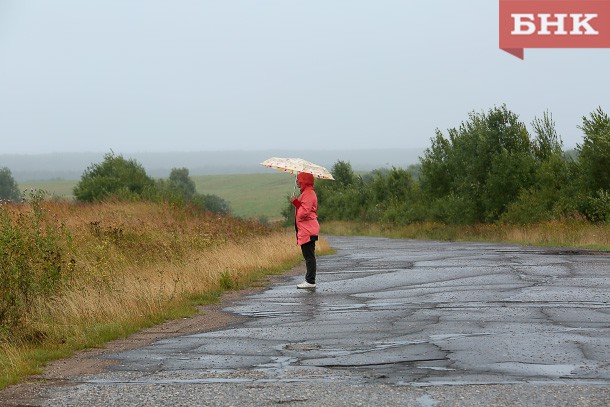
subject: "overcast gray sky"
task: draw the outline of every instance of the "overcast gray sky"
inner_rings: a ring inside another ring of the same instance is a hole
[[[504,103],[527,123],[547,110],[552,113],[567,149],[583,140],[577,125],[598,106],[610,113],[610,49],[526,50],[524,62],[498,49],[498,0],[441,1],[369,0],[0,0],[0,153],[34,153],[114,150],[119,153],[243,149],[350,149],[427,147],[436,128],[458,127],[471,111],[482,111]]]

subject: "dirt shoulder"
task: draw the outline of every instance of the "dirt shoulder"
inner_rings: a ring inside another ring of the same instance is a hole
[[[78,352],[69,358],[53,361],[46,366],[41,374],[29,377],[23,383],[11,386],[0,392],[0,406],[39,406],[44,403],[46,390],[50,386],[70,386],[76,384],[71,378],[84,375],[102,373],[119,361],[101,358],[101,356],[144,347],[162,339],[223,329],[239,322],[245,319],[224,310],[245,297],[265,290],[269,285],[288,280],[296,275],[305,275],[305,268],[303,264],[281,275],[268,276],[259,287],[252,287],[238,291],[230,291],[223,294],[218,303],[199,307],[200,312],[189,318],[168,321],[160,325],[145,329],[126,338],[109,342],[102,348],[91,349]]]

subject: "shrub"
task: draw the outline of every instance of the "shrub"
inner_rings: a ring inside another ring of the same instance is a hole
[[[62,225],[47,217],[45,211],[41,206],[42,195],[34,195],[31,200],[31,211],[13,210],[4,203],[0,208],[0,293],[0,338],[20,327],[35,299],[50,296],[60,287],[65,270],[62,267],[66,257],[66,248],[70,241],[70,234]]]
[[[227,201],[216,195],[210,194],[195,194],[189,202],[194,205],[198,208],[207,210],[214,213],[220,214],[227,215],[231,213],[231,209],[230,205]]]
[[[173,168],[167,180],[162,179],[157,181],[154,199],[160,200],[182,205],[190,205],[195,207],[195,208],[221,214],[230,214],[231,208],[228,202],[218,196],[209,194],[201,194],[196,191],[196,187],[189,175],[189,170],[186,168]]]
[[[528,189],[522,191],[519,196],[518,199],[510,204],[507,210],[500,219],[502,222],[514,224],[522,224],[535,223],[552,219],[552,213],[550,207],[548,206],[553,204],[547,200],[543,191],[534,189]]]
[[[20,192],[17,184],[13,177],[11,171],[5,167],[0,169],[0,200],[16,201],[20,201]]]
[[[450,224],[472,224],[477,222],[479,210],[474,206],[474,202],[467,198],[451,193],[451,194],[435,200],[431,202],[428,216],[432,220]]]
[[[189,175],[189,170],[186,168],[173,168],[170,173],[168,180],[159,180],[157,183],[157,188],[163,195],[171,200],[189,201],[196,195],[196,187]]]
[[[86,202],[101,201],[112,196],[128,200],[139,199],[145,194],[154,190],[154,181],[146,173],[142,165],[135,160],[127,160],[120,155],[116,156],[112,152],[104,155],[104,160],[100,163],[93,164],[86,169],[79,182],[73,190],[74,195],[77,200]]]
[[[610,222],[610,191],[606,190],[599,190],[585,201],[583,211],[588,220],[595,223]]]

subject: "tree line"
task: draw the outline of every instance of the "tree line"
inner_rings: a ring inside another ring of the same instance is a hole
[[[502,222],[522,224],[566,218],[584,218],[592,222],[610,222],[610,117],[600,107],[582,119],[583,142],[576,147],[575,154],[566,154],[551,114],[547,112],[531,123],[532,133],[516,114],[503,105],[481,113],[471,112],[466,121],[444,133],[438,129],[416,167],[380,169],[364,174],[356,174],[348,161],[337,161],[331,169],[336,181],[319,180],[316,184],[320,220],[349,220],[405,224],[426,221],[434,221],[452,224],[466,224]],[[229,204],[218,196],[197,193],[187,168],[173,168],[168,179],[152,180],[139,162],[108,153],[102,162],[93,164],[86,169],[74,190],[77,201],[90,202],[112,198],[162,200],[179,203],[188,203],[214,212],[230,213]],[[8,169],[3,167],[0,171],[0,200],[20,200],[20,192]],[[291,220],[291,211],[288,207],[282,214]]]
[[[216,213],[227,214],[231,212],[230,203],[215,195],[198,193],[187,168],[173,168],[168,178],[155,180],[147,174],[143,166],[134,159],[126,159],[122,156],[110,152],[105,155],[103,161],[91,165],[85,170],[78,183],[73,190],[75,199],[80,202],[97,202],[109,199],[166,201],[177,204],[186,204]],[[12,201],[18,201],[22,198],[19,189],[8,168],[1,168],[0,173],[0,199]]]
[[[416,167],[381,169],[360,175],[355,173],[349,162],[337,161],[331,170],[336,181],[317,180],[316,187],[319,203],[319,220],[349,220],[406,224],[427,221],[435,221],[450,224],[466,224],[503,222],[521,224],[568,218],[585,218],[592,222],[610,222],[610,118],[600,107],[584,118],[579,128],[583,133],[583,142],[576,147],[575,155],[566,154],[551,115],[548,111],[531,123],[532,134],[516,114],[503,105],[481,113],[472,112],[466,121],[444,133],[438,129]]]

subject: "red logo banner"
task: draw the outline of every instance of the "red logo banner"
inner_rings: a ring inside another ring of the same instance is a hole
[[[499,48],[523,60],[525,48],[610,48],[610,0],[499,0]]]

